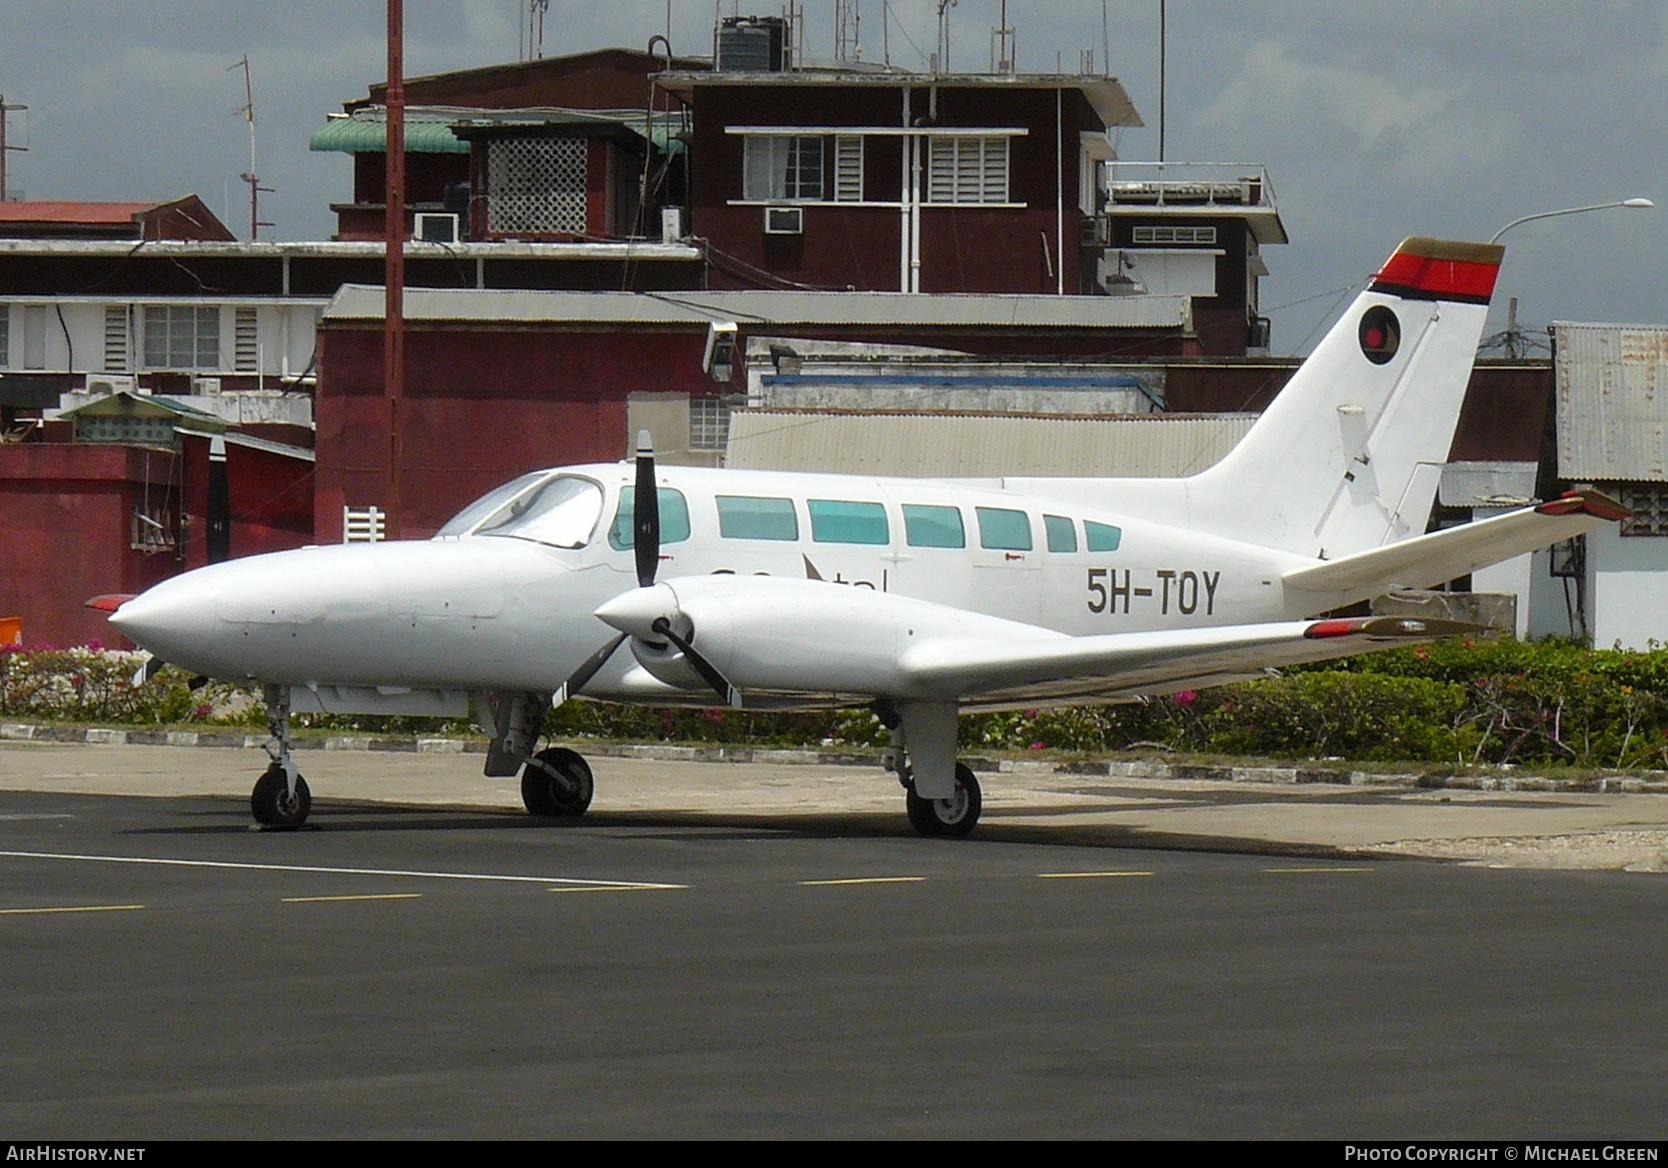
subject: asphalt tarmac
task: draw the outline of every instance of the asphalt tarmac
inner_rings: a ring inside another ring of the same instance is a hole
[[[261,764],[256,751],[0,743],[1,1132],[9,1139],[635,1137],[1290,1137],[1331,1139],[1660,1138],[1665,1012],[1655,988],[1668,955],[1668,885],[1652,871],[1495,868],[1390,855],[1409,840],[1536,840],[1661,831],[1668,805],[1660,795],[1558,795],[1149,784],[1097,776],[987,776],[986,818],[969,841],[922,840],[909,831],[894,781],[856,768],[596,761],[598,800],[579,824],[541,824],[518,812],[515,784],[479,778],[479,758],[319,752],[303,759],[316,798],[310,831],[251,831],[246,792]]]

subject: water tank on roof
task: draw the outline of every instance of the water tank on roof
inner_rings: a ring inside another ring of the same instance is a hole
[[[792,62],[786,18],[780,17],[738,17],[723,18],[718,28],[716,52],[716,67],[719,72],[778,72],[786,70]]]

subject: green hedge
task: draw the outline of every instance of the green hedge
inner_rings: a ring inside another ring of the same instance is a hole
[[[1455,641],[1373,654],[1289,671],[1286,675],[1120,706],[1072,707],[963,717],[960,742],[966,750],[1107,752],[1142,747],[1185,753],[1460,765],[1505,763],[1668,770],[1668,651],[1591,650],[1567,641],[1476,643]],[[0,716],[122,724],[215,722],[264,727],[262,709],[249,693],[216,684],[192,692],[183,673],[168,666],[145,688],[130,685],[138,658],[88,649],[0,651]],[[885,743],[886,731],[868,710],[786,714],[638,709],[577,700],[552,713],[547,729],[554,737],[867,748]],[[297,716],[300,728],[369,733],[457,733],[468,726],[431,719]]]

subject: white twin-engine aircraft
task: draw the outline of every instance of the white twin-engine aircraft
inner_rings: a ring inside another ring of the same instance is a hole
[[[1425,531],[1504,249],[1495,245],[1408,238],[1236,448],[1215,467],[1187,479],[1012,478],[952,481],[655,466],[644,435],[636,461],[528,473],[471,504],[431,540],[308,548],[220,563],[176,577],[120,605],[111,622],[159,658],[207,676],[262,683],[273,737],[272,764],[253,789],[252,814],[262,825],[299,826],[308,816],[311,796],[290,752],[289,711],[468,716],[490,733],[487,775],[521,775],[525,807],[536,816],[579,816],[592,801],[592,772],[579,754],[558,745],[537,751],[545,711],[575,697],[642,704],[769,710],[869,706],[895,734],[886,762],[904,784],[909,819],[923,835],[966,835],[980,816],[980,785],[955,753],[959,711],[1129,700],[1255,676],[1271,668],[1439,637],[1472,626],[1392,618],[1315,618],[1396,587],[1425,588],[1625,515],[1605,497],[1586,491],[1431,535]]]

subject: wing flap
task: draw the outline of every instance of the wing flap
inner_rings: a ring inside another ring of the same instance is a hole
[[[949,695],[981,705],[1027,698],[1115,697],[1162,693],[1219,683],[1223,678],[1253,676],[1271,668],[1323,660],[1459,634],[1485,634],[1485,627],[1460,622],[1383,617],[1368,617],[1104,635],[1018,643],[977,638],[935,638],[906,652],[900,666],[918,692]]]

